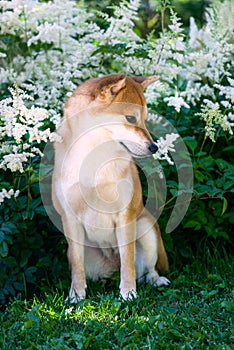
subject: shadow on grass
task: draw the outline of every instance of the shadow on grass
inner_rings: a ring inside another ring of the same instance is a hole
[[[5,311],[0,315],[1,326],[0,349],[144,349],[233,349],[234,341],[234,286],[233,282],[234,266],[234,257],[221,256],[217,253],[212,256],[208,253],[204,259],[196,259],[192,264],[178,270],[172,268],[168,277],[173,281],[170,287],[155,288],[149,285],[139,285],[138,290],[138,298],[132,301],[126,302],[121,301],[118,294],[118,286],[119,280],[117,274],[112,281],[101,281],[101,283],[90,283],[88,288],[87,299],[75,305],[65,304],[65,295],[58,290],[29,301],[16,300],[9,303]]]

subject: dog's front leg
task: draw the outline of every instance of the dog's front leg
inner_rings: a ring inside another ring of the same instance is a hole
[[[64,231],[68,244],[68,259],[71,271],[71,286],[69,294],[69,300],[71,303],[75,303],[82,299],[84,299],[86,294],[85,290],[86,288],[86,282],[84,266],[84,242],[85,232],[83,227],[79,221],[75,217],[71,216],[67,216],[62,218],[63,223]]]
[[[131,299],[136,297],[136,283],[135,260],[135,247],[136,229],[136,225],[135,221],[131,223],[121,227],[117,228],[117,238],[119,250],[121,266],[120,273],[120,294],[124,300]]]

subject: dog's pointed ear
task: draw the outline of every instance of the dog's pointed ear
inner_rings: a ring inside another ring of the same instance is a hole
[[[139,83],[142,87],[144,89],[149,85],[154,82],[160,79],[160,77],[158,76],[133,76],[132,78],[135,82]]]
[[[101,100],[103,101],[107,101],[111,99],[119,93],[119,91],[123,89],[126,85],[126,76],[124,75],[120,75],[118,80],[107,84],[108,85],[103,86],[97,97]]]

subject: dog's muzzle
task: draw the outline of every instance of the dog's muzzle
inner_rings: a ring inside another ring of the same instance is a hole
[[[158,148],[158,146],[154,143],[152,143],[148,148],[151,153],[154,154],[157,152]]]

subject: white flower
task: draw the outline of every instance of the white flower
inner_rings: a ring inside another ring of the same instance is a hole
[[[223,114],[218,104],[216,106],[211,104],[212,105],[207,104],[204,106],[203,104],[202,108],[202,112],[195,114],[198,115],[204,121],[206,125],[205,126],[206,136],[207,136],[214,142],[216,141],[215,136],[216,128],[219,127],[225,131],[229,131],[230,134],[233,134],[232,128],[234,125],[234,123],[231,123],[228,119],[228,115],[223,115]]]
[[[234,113],[229,112],[227,117],[228,117],[229,120],[234,122]]]
[[[59,143],[63,142],[63,140],[61,136],[55,132],[51,133],[50,132],[49,139],[52,143],[53,142],[59,142]]]
[[[177,13],[174,13],[171,9],[171,15],[170,19],[172,23],[168,25],[168,26],[175,36],[175,34],[181,34],[179,33],[183,32],[183,28],[181,28],[182,24],[176,14]]]
[[[205,106],[209,108],[210,109],[217,109],[219,108],[219,104],[216,102],[211,101],[207,99],[204,99]]]
[[[227,78],[229,83],[230,83],[230,86],[234,87],[234,79],[233,79],[229,77]]]
[[[231,103],[234,104],[234,87],[233,82],[234,80],[228,77],[229,78],[227,78],[230,84],[230,86],[223,86],[220,84],[215,84],[214,86],[219,89],[219,93],[221,96],[225,96],[225,97],[228,101],[229,99]]]
[[[225,100],[219,102],[226,108],[232,108],[232,104],[229,102]]]
[[[175,107],[176,111],[179,112],[180,112],[180,110],[182,106],[188,108],[190,108],[190,106],[185,102],[183,98],[178,95],[178,92],[176,92],[175,96],[168,97],[164,98],[164,101],[167,101],[169,106],[171,106]]]
[[[7,190],[4,188],[0,191],[0,205],[4,202],[5,198],[8,199],[10,199],[13,195],[15,199],[16,198],[17,198],[20,192],[18,191],[20,190],[14,191],[13,189]]]
[[[119,6],[114,6],[114,17],[107,18],[108,23],[109,21],[109,26],[104,35],[105,39],[110,43],[114,44],[123,43],[130,43],[134,45],[134,41],[141,41],[140,37],[133,31],[134,24],[133,20],[135,20],[138,18],[137,11],[140,4],[140,0],[130,0],[129,2],[125,1],[121,2]]]
[[[160,96],[164,90],[165,92],[165,87],[163,83],[162,84],[159,80],[154,83],[150,85],[147,88],[145,92],[146,99],[148,103],[157,103],[157,101],[160,97]]]
[[[156,159],[163,159],[167,160],[169,164],[173,165],[174,163],[169,156],[168,152],[175,152],[175,147],[174,143],[175,141],[179,136],[179,134],[171,133],[172,134],[167,134],[165,137],[165,139],[162,137],[159,138],[157,142],[154,143],[158,146],[158,151],[152,156]]]
[[[60,113],[65,101],[78,84],[91,77],[109,73],[111,68],[101,63],[106,60],[113,62],[113,66],[129,75],[161,75],[163,86],[159,82],[145,90],[147,101],[159,106],[163,99],[178,112],[184,107],[189,109],[189,104],[200,106],[200,101],[205,101],[211,110],[217,106],[222,113],[221,125],[230,132],[233,120],[234,80],[231,74],[234,45],[232,38],[233,32],[233,1],[225,0],[221,2],[217,0],[210,8],[206,26],[201,29],[197,28],[195,21],[191,19],[189,44],[185,39],[180,21],[172,11],[169,27],[158,39],[153,34],[143,40],[134,30],[134,22],[138,16],[139,0],[121,1],[114,9],[114,15],[100,14],[107,25],[107,29],[102,29],[96,24],[94,15],[73,1],[58,0],[44,2],[37,0],[13,0],[11,1],[1,1],[0,21],[1,25],[0,34],[14,36],[19,44],[19,48],[13,58],[6,44],[2,43],[3,53],[1,55],[0,82],[12,85],[17,81],[22,88],[35,98],[34,102],[29,100],[28,96],[18,89],[11,91],[13,97],[0,102],[0,112],[3,117],[0,128],[1,148],[1,156],[13,155],[0,163],[2,167],[14,169],[14,157],[19,169],[25,168],[30,158],[40,154],[40,142],[57,141],[57,137],[50,129],[51,122],[57,127],[61,118]],[[99,48],[121,43],[125,51],[117,46],[108,52],[92,54]],[[212,133],[213,125],[206,124],[206,131]],[[28,48],[21,53],[20,44]],[[176,83],[181,92],[174,92]],[[218,13],[216,2],[221,7]],[[20,157],[24,152],[24,157]]]
[[[13,124],[12,127],[12,135],[14,138],[17,144],[18,143],[19,143],[24,135],[27,133],[27,126],[16,122],[13,127]]]
[[[50,120],[48,111],[44,109],[33,106],[29,108],[26,105],[24,99],[32,99],[20,89],[15,90],[11,89],[12,97],[1,101],[0,104],[0,112],[2,119],[1,133],[0,138],[3,139],[3,142],[0,152],[2,159],[0,159],[0,168],[5,169],[3,170],[9,169],[13,172],[19,171],[22,174],[27,168],[29,160],[37,155],[41,157],[44,155],[39,148],[40,142],[55,141],[60,140],[59,136],[50,130],[50,128],[45,128],[46,123]],[[4,141],[4,136],[7,136],[7,140]]]
[[[209,46],[211,46],[213,42],[212,38],[211,37],[210,30],[209,26],[205,26],[205,27],[199,30],[198,29],[198,28],[193,17],[190,17],[189,37],[189,46],[194,49],[197,50],[203,49],[202,48],[202,43],[204,42]]]
[[[25,153],[21,153],[23,154],[12,154],[4,155],[3,158],[2,162],[0,164],[0,168],[5,169],[3,170],[9,169],[13,172],[20,171],[18,172],[22,173],[24,172],[23,163],[27,162],[27,157]]]
[[[229,132],[229,134],[233,135],[234,122],[232,122],[228,120],[228,116],[226,114],[223,118],[223,124],[226,125],[222,128],[225,130],[228,130]]]
[[[19,196],[20,192],[19,190],[16,190],[14,194],[14,197],[17,198]]]
[[[56,23],[50,24],[52,23],[45,22],[37,27],[37,29],[39,33],[28,41],[28,45],[31,46],[31,44],[36,43],[34,42],[40,41],[46,43],[54,43],[58,46],[60,46],[62,36],[65,31],[64,27],[61,26]]]

